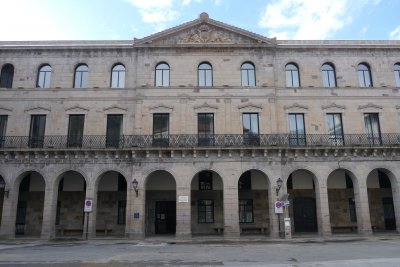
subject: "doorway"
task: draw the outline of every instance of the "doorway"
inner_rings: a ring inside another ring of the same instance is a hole
[[[174,201],[156,201],[155,206],[155,234],[175,234],[176,228],[176,202]]]
[[[316,210],[315,199],[313,198],[303,197],[305,198],[297,198],[293,199],[294,222],[295,232],[317,232],[317,225]]]

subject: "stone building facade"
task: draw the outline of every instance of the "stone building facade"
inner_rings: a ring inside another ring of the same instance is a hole
[[[134,238],[172,233],[178,238],[189,238],[196,235],[219,235],[224,238],[253,234],[277,237],[282,223],[274,210],[274,202],[289,194],[289,211],[293,234],[308,232],[323,235],[348,232],[367,234],[382,231],[399,231],[400,227],[400,165],[400,41],[292,41],[271,39],[213,20],[204,12],[198,19],[141,39],[126,41],[78,41],[0,42],[0,182],[6,185],[0,196],[1,221],[0,235],[4,237],[35,236],[47,239],[62,236],[116,236]],[[93,201],[92,212],[87,216],[83,211],[85,198]],[[276,182],[279,178],[284,182],[278,192]]]

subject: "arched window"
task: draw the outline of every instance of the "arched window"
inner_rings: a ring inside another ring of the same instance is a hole
[[[358,65],[358,69],[359,81],[360,87],[371,87],[373,86],[372,82],[371,71],[370,73],[370,68],[366,63],[362,63]]]
[[[289,87],[299,87],[300,85],[299,69],[298,69],[297,65],[293,63],[290,63],[285,66],[286,78],[286,86]]]
[[[50,65],[46,64],[41,67],[38,72],[37,83],[36,87],[39,88],[50,88],[51,74],[52,69]]]
[[[88,78],[88,66],[84,64],[80,64],[82,65],[78,65],[75,71],[74,88],[87,88]]]
[[[322,76],[323,86],[326,87],[336,87],[336,79],[335,70],[333,65],[329,63],[326,63],[322,65]]]
[[[170,84],[170,68],[168,64],[163,62],[164,63],[160,63],[156,66],[155,81],[155,85],[158,86],[168,87]]]
[[[198,86],[212,86],[212,68],[211,64],[207,63],[201,63],[198,67]]]
[[[112,69],[111,78],[111,88],[124,88],[125,86],[125,69],[124,65],[120,64],[116,64]]]
[[[243,63],[241,67],[241,76],[242,86],[254,86],[256,85],[255,78],[255,68],[253,64],[249,62],[245,62],[247,63]]]
[[[394,63],[394,70],[396,85],[398,87],[400,87],[400,63],[396,63],[395,65]]]
[[[14,66],[10,64],[7,64],[2,67],[0,77],[0,87],[3,88],[12,88],[13,79],[14,73]]]

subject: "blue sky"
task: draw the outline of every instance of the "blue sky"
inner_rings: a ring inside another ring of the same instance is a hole
[[[0,18],[0,40],[6,41],[19,40],[129,40],[135,38],[141,38],[162,30],[197,18],[201,12],[207,12],[211,18],[272,38],[285,39],[303,39],[307,40],[318,39],[400,39],[400,0],[218,0],[11,0],[2,0],[2,14]]]

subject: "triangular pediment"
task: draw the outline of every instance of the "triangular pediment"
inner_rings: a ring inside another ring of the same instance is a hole
[[[249,103],[242,105],[238,106],[238,109],[242,112],[258,112],[262,109],[262,105],[259,105],[251,103]]]
[[[288,106],[284,106],[284,109],[287,110],[308,110],[308,106],[303,105],[296,103],[293,104]]]
[[[41,106],[37,106],[35,107],[29,108],[24,111],[27,113],[32,113],[34,112],[40,114],[46,114],[50,112],[51,110],[50,108],[46,108]]]
[[[90,110],[87,108],[85,108],[78,105],[77,105],[70,107],[66,109],[65,108],[66,113],[84,113],[84,114],[88,112]]]
[[[127,111],[127,109],[116,105],[114,105],[103,109],[104,112],[113,113],[123,113]]]
[[[13,111],[12,109],[0,106],[0,112],[2,112],[9,113]]]
[[[357,108],[360,110],[367,109],[381,109],[384,107],[371,103],[369,103],[365,105],[361,105]]]
[[[329,109],[327,110],[336,109],[342,109],[342,110],[346,109],[346,107],[342,105],[339,105],[335,103],[333,103],[323,106],[322,107],[323,110]]]
[[[197,19],[143,38],[134,40],[134,46],[139,47],[175,46],[179,47],[186,46],[202,46],[207,45],[211,46],[215,45],[222,46],[258,45],[263,46],[276,46],[276,39],[271,39],[258,34],[247,31],[218,21],[209,18],[208,13],[201,13],[198,19]]]
[[[194,110],[198,112],[216,112],[214,111],[218,109],[218,106],[214,105],[211,105],[205,102],[202,105],[194,106]]]
[[[173,106],[169,106],[164,104],[160,104],[158,105],[157,105],[149,107],[150,112],[153,113],[171,113],[173,110],[174,109]]]

